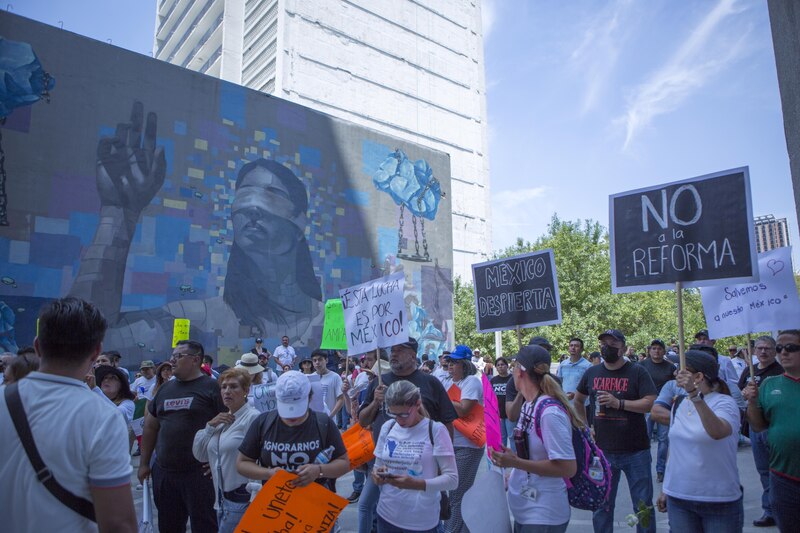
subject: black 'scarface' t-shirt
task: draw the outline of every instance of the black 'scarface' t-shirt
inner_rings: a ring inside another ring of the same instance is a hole
[[[666,360],[665,360],[660,363],[656,363],[649,357],[639,364],[647,371],[654,383],[658,392],[660,392],[664,385],[669,381],[675,379],[675,375],[674,374],[677,367],[672,363]]]
[[[513,378],[511,374],[509,374],[503,377],[499,375],[492,377],[490,381],[498,401],[499,413],[501,419],[506,419],[507,417],[505,407],[507,386],[508,386],[510,380],[513,384]]]
[[[162,385],[148,406],[149,412],[158,419],[160,426],[155,447],[157,465],[167,470],[186,470],[201,465],[193,456],[192,445],[196,432],[204,428],[209,421],[219,413],[229,411],[223,404],[219,386],[217,381],[205,375],[191,381],[171,380]]]
[[[340,433],[335,422],[323,413],[309,411],[309,415],[303,423],[297,426],[288,426],[273,412],[265,412],[255,419],[248,430],[239,448],[242,454],[257,461],[262,466],[268,468],[281,468],[293,473],[302,465],[314,463],[317,456],[322,450],[330,446],[334,446],[333,459],[346,455],[346,450]],[[326,435],[322,436],[322,418],[328,418]]]
[[[612,393],[616,398],[631,401],[638,400],[646,396],[654,396],[658,393],[652,379],[642,365],[627,362],[618,370],[608,370],[604,363],[587,369],[577,387],[577,392],[591,397],[592,405],[599,405],[600,413],[595,410],[593,422],[597,444],[603,452],[614,453],[627,453],[649,449],[650,443],[648,439],[644,414],[618,410],[601,406],[597,402],[597,391],[606,391]]]
[[[445,424],[453,422],[459,417],[441,382],[431,375],[415,370],[412,374],[403,377],[397,376],[390,372],[381,375],[381,381],[387,387],[396,381],[406,380],[417,386],[420,390],[422,402],[431,419]],[[373,441],[377,443],[382,425],[388,420],[382,405],[372,424]],[[369,405],[374,399],[375,390],[379,383],[379,379],[373,379],[370,383],[363,406]]]

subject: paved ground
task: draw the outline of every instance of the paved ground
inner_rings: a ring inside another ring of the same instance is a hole
[[[777,532],[777,528],[757,528],[751,525],[753,521],[761,516],[761,489],[758,476],[753,463],[751,449],[748,447],[739,449],[737,460],[742,484],[745,488],[744,497],[745,522],[744,532]],[[634,531],[624,523],[625,516],[632,511],[632,507],[627,484],[623,478],[619,488],[616,510],[616,531]],[[573,509],[568,533],[587,533],[592,532],[591,512]],[[340,521],[343,532],[357,532],[357,504],[349,506],[342,514]],[[346,498],[351,492],[352,474],[348,474],[337,482],[337,492]],[[657,530],[662,531],[668,531],[668,526],[666,514],[657,513]],[[142,492],[134,490],[134,498],[138,515],[141,517]],[[134,473],[134,487],[137,483],[135,479],[135,470],[138,466],[138,457],[133,457]],[[660,485],[656,485],[656,495],[660,490]],[[652,451],[655,456],[655,443]],[[473,533],[485,533],[480,530]]]

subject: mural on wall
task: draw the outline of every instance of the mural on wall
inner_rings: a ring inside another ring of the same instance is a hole
[[[288,102],[7,14],[1,13],[0,34],[33,44],[59,80],[59,98],[41,112],[36,108],[21,117],[14,111],[3,128],[12,165],[10,217],[21,222],[0,230],[0,340],[6,327],[12,327],[19,345],[30,343],[35,333],[35,317],[44,301],[71,293],[99,304],[111,324],[104,347],[119,350],[129,366],[145,359],[165,359],[170,352],[174,317],[191,320],[191,336],[229,365],[260,336],[271,350],[285,334],[302,354],[318,347],[322,332],[324,300],[337,294],[339,289],[395,271],[405,272],[411,330],[420,338],[420,353],[439,354],[452,339],[452,243],[450,209],[438,210],[449,180],[449,159],[444,154],[341,121]],[[405,212],[428,220],[414,254],[397,253]],[[390,170],[387,154],[398,163]]]

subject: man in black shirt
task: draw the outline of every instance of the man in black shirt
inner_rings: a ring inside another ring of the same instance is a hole
[[[370,383],[365,400],[359,412],[359,422],[364,427],[372,426],[373,439],[376,443],[382,426],[388,419],[384,404],[384,394],[389,385],[397,381],[406,380],[419,387],[423,404],[431,419],[445,424],[452,439],[453,431],[453,422],[458,416],[441,382],[430,374],[426,374],[418,370],[416,355],[419,347],[416,339],[410,337],[407,342],[393,346],[390,353],[390,372],[380,375],[380,379],[375,379]],[[359,502],[359,533],[369,533],[379,494],[378,488],[372,481],[369,472]]]
[[[675,379],[675,372],[677,368],[674,364],[665,359],[665,343],[658,339],[654,339],[648,349],[649,355],[641,364],[651,377],[659,393],[667,382]],[[650,439],[655,428],[658,442],[657,460],[656,469],[658,483],[663,481],[668,451],[668,439],[669,425],[655,423],[648,412],[646,416],[647,435]]]
[[[511,447],[515,451],[514,441],[511,437],[513,432],[514,425],[508,420],[505,407],[507,385],[510,380],[513,381],[513,377],[508,371],[509,367],[508,362],[504,357],[498,357],[495,362],[495,367],[497,371],[497,375],[493,376],[490,381],[497,399],[500,419],[502,445]]]
[[[590,396],[595,407],[593,425],[597,443],[604,453],[612,468],[612,484],[608,507],[595,512],[593,518],[594,532],[599,533],[613,533],[615,499],[621,474],[625,473],[635,514],[640,503],[652,508],[653,494],[650,447],[644,414],[649,412],[656,397],[656,387],[646,370],[640,365],[629,362],[623,356],[626,346],[625,336],[619,330],[607,330],[598,337],[601,343],[602,364],[587,369],[578,386],[572,403],[579,417],[586,421],[585,399]],[[655,520],[651,520],[648,527],[637,526],[638,533],[655,532]]]
[[[770,527],[776,524],[772,514],[770,502],[769,477],[769,459],[768,430],[757,432],[751,429],[750,438],[755,466],[759,474],[762,487],[762,504],[763,514],[761,518],[754,520],[753,525],[757,527]],[[776,359],[776,341],[770,336],[762,336],[756,339],[754,350],[759,363],[754,367],[755,373],[754,380],[757,386],[766,378],[783,374],[783,368]],[[746,369],[741,375],[738,383],[739,389],[743,390],[751,379],[749,369]]]
[[[187,519],[191,520],[192,532],[217,532],[217,521],[214,507],[215,495],[211,478],[203,474],[202,464],[195,459],[192,452],[192,445],[196,432],[205,427],[206,423],[218,414],[227,411],[222,401],[220,390],[217,382],[201,371],[201,365],[204,353],[203,347],[198,341],[179,341],[172,354],[173,374],[175,379],[164,383],[148,406],[149,414],[145,419],[138,476],[140,483],[152,473],[154,497],[159,516],[159,529],[160,533],[185,532]],[[150,460],[155,447],[156,459],[151,473]]]

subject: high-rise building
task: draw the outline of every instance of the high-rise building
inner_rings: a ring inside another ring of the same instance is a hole
[[[451,156],[452,190],[448,201],[453,215],[454,274],[471,280],[470,264],[483,260],[491,249],[487,123],[483,47],[480,0],[158,0],[154,57],[191,69],[250,87],[355,123],[446,152]]]
[[[789,239],[787,218],[777,219],[772,215],[765,216],[759,216],[754,219],[754,223],[757,251],[760,253],[777,248],[789,246]]]

